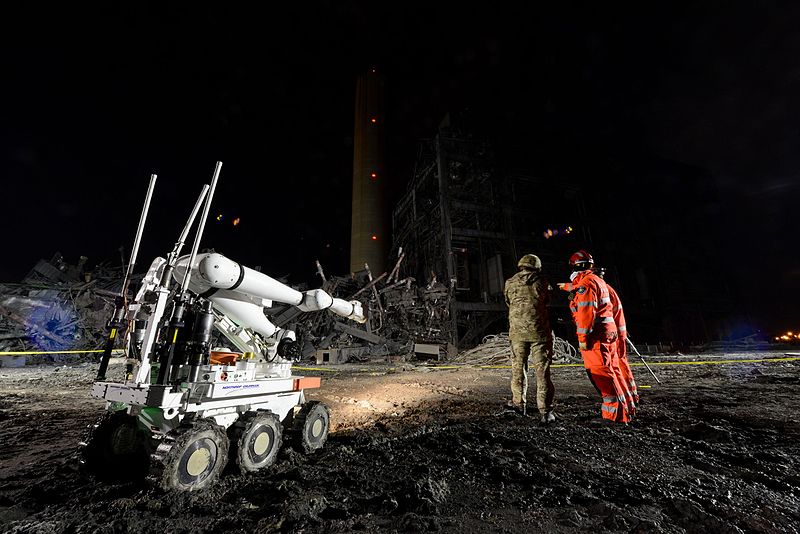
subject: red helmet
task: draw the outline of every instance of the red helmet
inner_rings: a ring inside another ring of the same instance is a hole
[[[573,254],[570,258],[569,263],[571,267],[575,270],[582,270],[589,269],[594,263],[592,256],[587,251],[583,250],[579,250]]]

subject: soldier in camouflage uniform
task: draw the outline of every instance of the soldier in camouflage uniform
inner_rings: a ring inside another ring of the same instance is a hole
[[[512,376],[511,381],[512,401],[506,406],[524,414],[526,407],[528,358],[532,358],[537,384],[537,405],[542,417],[541,422],[545,424],[556,421],[553,412],[554,386],[549,373],[553,355],[553,334],[550,323],[548,307],[550,300],[551,286],[541,271],[541,260],[533,254],[527,254],[518,261],[519,272],[505,282],[505,301],[509,308],[509,334],[512,350]]]

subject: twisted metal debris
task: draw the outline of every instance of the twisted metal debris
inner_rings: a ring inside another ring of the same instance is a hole
[[[512,354],[508,332],[495,335],[488,335],[484,337],[481,344],[471,349],[462,352],[454,358],[452,362],[476,365],[510,365]],[[576,349],[568,342],[556,336],[554,340],[554,362],[563,363],[573,363],[582,361]]]
[[[113,308],[113,298],[119,292],[121,284],[121,268],[102,264],[89,269],[85,268],[86,258],[81,258],[77,265],[68,264],[58,252],[48,261],[40,260],[20,283],[0,283],[0,351],[34,351],[87,350],[97,349],[102,343],[104,327]],[[29,361],[61,361],[58,355],[44,356],[28,356]]]

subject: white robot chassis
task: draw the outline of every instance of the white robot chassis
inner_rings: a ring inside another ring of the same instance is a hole
[[[205,185],[171,254],[152,263],[134,300],[127,302],[128,287],[156,179],[152,174],[123,286],[109,330],[97,377],[90,395],[106,401],[106,412],[92,427],[85,441],[81,443],[83,464],[101,478],[117,479],[148,475],[165,489],[191,491],[205,488],[217,481],[229,458],[244,472],[260,470],[274,464],[285,434],[291,435],[294,445],[308,453],[323,447],[327,438],[330,416],[324,404],[305,400],[304,390],[320,386],[320,378],[293,376],[290,368],[301,352],[293,331],[275,327],[262,311],[274,301],[293,305],[304,311],[327,310],[360,323],[366,322],[361,302],[337,299],[320,289],[301,293],[266,275],[237,263],[218,253],[197,253],[221,166],[218,161],[210,187]],[[124,335],[127,362],[125,382],[108,381],[105,376],[117,335]],[[203,211],[190,256],[180,256],[180,252],[201,206]],[[234,350],[211,347],[213,329],[221,333]]]

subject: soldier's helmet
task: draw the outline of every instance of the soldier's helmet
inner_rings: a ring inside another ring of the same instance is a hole
[[[518,268],[522,269],[541,270],[542,266],[542,263],[538,256],[531,254],[525,254],[518,262]]]

